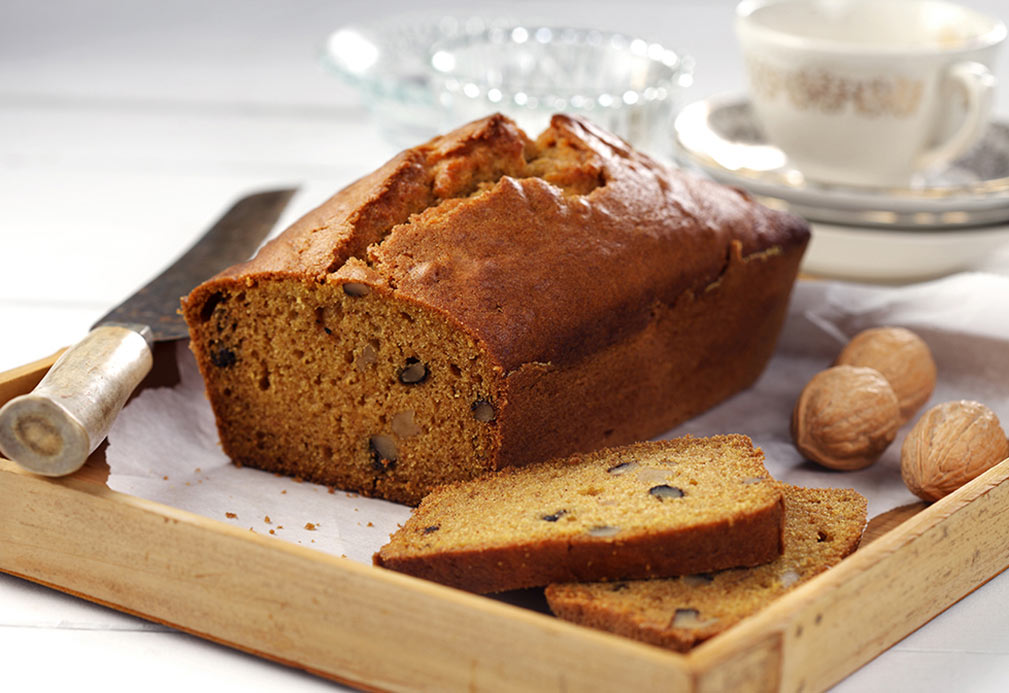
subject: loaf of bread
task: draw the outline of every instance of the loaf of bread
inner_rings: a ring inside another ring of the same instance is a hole
[[[836,489],[807,489],[785,485],[785,547],[783,555],[771,563],[748,569],[739,569],[667,579],[608,583],[556,584],[547,587],[546,596],[552,612],[564,619],[682,652],[726,630],[732,625],[760,609],[785,592],[834,565],[857,548],[866,520],[866,500],[855,491]]]
[[[643,443],[564,458],[520,468],[509,468],[477,479],[445,486],[428,495],[390,542],[375,555],[375,564],[448,585],[480,593],[546,585],[553,582],[655,577],[686,574],[767,563],[782,552],[783,494],[779,484],[770,478],[763,464],[763,455],[746,436],[730,435]]]
[[[772,353],[809,231],[799,218],[762,207],[743,193],[664,167],[586,121],[559,115],[537,141],[531,141],[509,120],[497,114],[396,156],[375,172],[353,183],[291,226],[251,259],[202,284],[183,300],[183,310],[225,451],[235,462],[414,505],[435,486],[502,468],[654,437],[753,383]]]

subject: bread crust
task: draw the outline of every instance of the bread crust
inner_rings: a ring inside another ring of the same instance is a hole
[[[432,483],[407,477],[369,484],[300,449],[264,455],[242,440],[252,440],[248,421],[230,415],[204,319],[218,295],[234,295],[272,281],[336,288],[351,282],[367,284],[374,295],[418,307],[462,332],[477,345],[495,377],[486,389],[495,398],[494,449],[457,477],[653,437],[753,383],[772,353],[809,231],[802,219],[758,205],[744,193],[667,168],[583,120],[559,114],[535,144],[504,116],[495,115],[405,152],[308,213],[246,263],[232,267],[197,288],[182,302],[193,350],[205,379],[225,451],[240,462],[415,505]]]

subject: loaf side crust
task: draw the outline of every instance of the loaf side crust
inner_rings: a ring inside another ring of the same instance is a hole
[[[685,295],[712,291],[726,272],[736,243],[743,258],[773,251],[788,259],[806,248],[810,228],[801,218],[760,205],[743,192],[664,166],[584,120],[567,115],[555,115],[544,141],[560,140],[580,151],[570,174],[597,178],[597,187],[578,195],[533,172],[535,167],[523,159],[533,145],[512,122],[498,114],[400,154],[372,174],[349,186],[303,217],[250,260],[223,271],[218,278],[301,276],[321,282],[347,280],[339,271],[354,257],[368,263],[367,279],[387,284],[400,294],[454,317],[482,341],[505,374],[531,363],[574,363],[646,327],[657,304],[673,306]],[[449,183],[439,181],[455,163],[479,150],[481,159],[501,158],[473,179],[468,173]],[[783,265],[778,283],[790,288],[794,279]]]

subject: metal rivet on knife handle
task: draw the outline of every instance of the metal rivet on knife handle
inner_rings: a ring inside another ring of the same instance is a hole
[[[105,437],[114,420],[130,395],[152,368],[153,358],[149,344],[150,330],[142,326],[102,325],[94,329],[80,342],[63,354],[33,391],[10,400],[0,411],[0,451],[29,471],[48,476],[61,476],[77,471]]]

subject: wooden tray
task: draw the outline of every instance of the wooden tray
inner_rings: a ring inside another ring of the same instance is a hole
[[[907,506],[874,519],[860,549],[836,567],[806,583],[757,614],[684,655],[570,624],[546,615],[268,538],[207,518],[107,489],[107,469],[101,447],[77,475],[55,480],[24,473],[13,463],[0,458],[0,570],[335,680],[374,690],[598,691],[623,690],[716,691],[814,691],[832,685],[1003,570],[1009,563],[1009,459],[935,504]],[[0,375],[0,404],[32,388],[56,358],[51,357]]]

